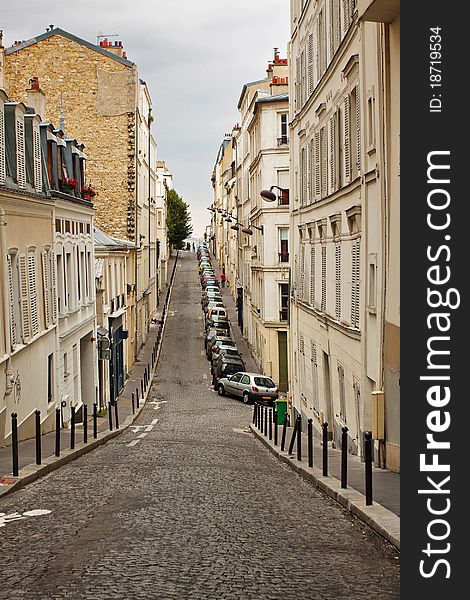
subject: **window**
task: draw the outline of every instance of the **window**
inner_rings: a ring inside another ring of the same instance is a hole
[[[279,261],[282,263],[287,263],[289,260],[289,228],[279,228],[279,240],[280,244]]]
[[[68,356],[66,352],[65,352],[63,356],[63,374],[65,380],[69,375],[68,368]]]
[[[281,113],[280,116],[280,136],[278,139],[278,145],[284,145],[288,144],[288,113]]]
[[[318,379],[318,374],[317,355],[316,342],[311,339],[311,357],[312,379],[312,389],[313,405],[316,410],[320,409],[319,408]]]
[[[62,231],[61,225],[61,221],[60,219],[56,219],[55,222],[55,231],[59,233],[63,232]]]
[[[22,343],[21,316],[20,293],[20,286],[18,264],[18,256],[16,252],[12,252],[7,255],[8,268],[9,288],[10,322],[11,320],[10,337],[11,350],[13,350],[16,345]]]
[[[240,381],[241,384],[249,384],[250,382],[250,377],[247,375],[243,375]]]
[[[321,252],[321,288],[322,292],[321,297],[321,311],[326,313],[326,300],[327,284],[326,280],[327,270],[327,258],[326,251],[327,249],[325,245],[322,245]]]
[[[47,373],[48,377],[47,384],[47,391],[48,403],[51,403],[53,400],[53,382],[54,378],[53,363],[53,354],[49,354],[47,361]]]
[[[316,262],[316,250],[315,245],[312,244],[310,250],[310,292],[309,303],[311,306],[315,306],[315,292]]]
[[[353,241],[352,250],[352,280],[351,303],[351,325],[355,328],[359,329],[359,320],[360,300],[359,296],[360,292],[360,238],[358,238]]]
[[[346,416],[345,386],[344,367],[338,362],[337,368],[338,370],[339,397],[340,403],[340,416],[345,425],[347,421]]]
[[[45,327],[48,328],[53,322],[53,305],[52,282],[52,273],[51,250],[47,248],[42,251],[42,264],[43,286],[44,307]]]
[[[234,375],[229,379],[233,382],[238,383],[240,380],[242,376],[242,374],[240,373],[238,373]]]
[[[369,270],[368,303],[368,308],[369,312],[375,312],[376,308],[376,283],[377,261],[377,256],[374,252],[369,255]]]
[[[280,293],[280,321],[288,321],[289,292],[289,287],[287,283],[279,283]]]
[[[341,245],[339,242],[335,244],[335,315],[336,319],[341,320]]]
[[[5,162],[5,156],[4,152],[5,148],[5,127],[4,120],[3,103],[0,109],[0,185],[4,185],[6,173],[5,168],[6,167]]]
[[[305,243],[302,243],[300,253],[300,262],[299,285],[299,299],[304,301],[305,278]]]
[[[40,327],[38,309],[38,303],[37,299],[38,295],[37,284],[36,261],[36,255],[35,250],[28,250],[28,286],[30,310],[31,326],[31,335],[34,336],[40,331]]]

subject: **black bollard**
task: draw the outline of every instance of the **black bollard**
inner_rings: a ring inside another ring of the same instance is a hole
[[[116,429],[119,429],[119,425],[118,406],[118,401],[117,398],[114,402],[115,414],[115,425]]]
[[[135,397],[134,393],[131,393],[131,398],[132,414],[135,414]]]
[[[112,403],[110,400],[108,403],[108,414],[109,430],[112,431],[113,431],[112,409]]]
[[[328,476],[328,423],[324,422],[322,425],[323,447],[323,476]]]
[[[268,439],[271,440],[272,440],[272,409],[270,408],[268,412],[269,412],[269,430]]]
[[[298,417],[295,422],[291,438],[289,446],[288,453],[290,455],[292,454],[295,441],[297,433],[298,427],[298,422],[299,424]]]
[[[284,451],[285,449],[286,436],[287,428],[287,418],[288,420],[287,411],[284,415],[283,426],[281,440],[281,451]]]
[[[139,395],[139,390],[137,386],[136,391],[136,405],[138,409],[139,407],[139,400],[140,402]]]
[[[268,409],[266,405],[264,407],[264,436],[267,436],[268,432]]]
[[[142,379],[140,382],[141,394],[143,400],[144,397],[144,383]]]
[[[263,408],[260,404],[260,418],[259,422],[260,424],[259,429],[262,434],[263,432]]]
[[[71,408],[71,427],[70,444],[70,448],[73,449],[75,448],[75,408],[73,405]]]
[[[36,445],[35,443],[36,451],[36,464],[39,465],[41,464],[41,453],[42,455],[41,448],[41,434],[40,411],[36,409],[35,414],[35,439]]]
[[[56,429],[55,434],[56,432],[55,439],[55,456],[60,456],[60,438],[61,416],[61,412],[60,408],[56,408]]]
[[[274,435],[274,445],[278,445],[278,416],[277,409],[274,409],[273,412]]]
[[[148,372],[147,379],[149,385],[150,383],[150,376],[151,374],[150,365],[151,364],[147,363],[147,368]]]
[[[311,418],[309,418],[308,421],[307,433],[308,443],[308,464],[311,469],[313,466],[313,422]]]
[[[12,433],[11,437],[12,441],[12,473],[14,477],[19,477],[18,452],[18,441],[17,418],[17,413],[11,413],[11,429]]]
[[[256,413],[257,407],[256,403],[254,403],[253,408],[253,417],[252,421],[255,426],[256,426]]]
[[[144,389],[148,388],[147,387],[147,376],[146,367],[143,374],[143,381]]]
[[[302,428],[301,418],[299,415],[297,418],[298,423],[297,438],[297,460],[301,462],[301,457],[302,453],[301,448],[302,438],[301,434]]]
[[[364,441],[365,449],[365,475],[366,497],[366,505],[373,505],[372,496],[372,435],[370,431],[364,433],[365,443]]]
[[[97,439],[97,405],[95,402],[93,405],[93,438]]]
[[[83,403],[83,442],[86,443],[88,442],[88,424],[87,405]]]
[[[347,459],[347,435],[348,429],[345,425],[342,429],[341,454],[341,488],[346,489],[347,487],[347,466],[348,468]]]

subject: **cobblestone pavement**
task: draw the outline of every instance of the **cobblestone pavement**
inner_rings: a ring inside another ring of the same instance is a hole
[[[235,399],[221,398],[210,389],[209,365],[203,354],[203,327],[200,294],[193,253],[183,253],[178,269],[161,358],[151,396],[135,425],[114,440],[0,501],[1,599],[133,600],[138,599],[294,599],[384,599],[399,598],[399,562],[396,552],[364,525],[277,460],[244,429],[251,418],[251,409]],[[15,512],[19,515],[39,509],[52,511],[48,514],[28,514],[18,521],[7,518]]]

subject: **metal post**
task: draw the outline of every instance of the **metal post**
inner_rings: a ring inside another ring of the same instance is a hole
[[[141,396],[143,400],[144,397],[144,383],[142,379],[140,380]]]
[[[119,429],[119,425],[118,408],[118,401],[117,398],[114,402],[115,412],[115,425],[116,429]]]
[[[18,441],[17,418],[17,413],[12,413],[11,416],[12,445],[12,472],[14,477],[19,477],[18,452]]]
[[[260,404],[260,425],[259,429],[262,434],[263,432],[263,408]]]
[[[60,408],[56,408],[56,423],[55,450],[55,456],[60,456],[60,436],[61,416],[61,412]]]
[[[253,421],[252,421],[255,426],[256,424],[256,413],[257,407],[256,403],[254,403],[253,408]]]
[[[328,423],[324,422],[322,425],[323,448],[323,476],[328,476]]]
[[[39,465],[41,464],[41,436],[40,411],[36,409],[35,414],[35,437],[36,445],[35,443],[36,451],[36,464]]]
[[[147,379],[149,386],[150,384],[150,376],[151,372],[150,369],[150,365],[151,364],[147,363],[147,368],[148,372]]]
[[[372,496],[372,433],[369,431],[364,433],[365,443],[365,475],[366,497],[366,505],[373,505]]]
[[[284,451],[285,449],[286,434],[287,428],[287,418],[288,420],[287,411],[284,415],[283,427],[282,431],[281,442],[281,451]]]
[[[71,431],[70,444],[70,448],[73,449],[75,448],[75,408],[73,405],[71,408]]]
[[[135,397],[134,393],[131,393],[131,400],[132,410],[132,414],[135,414]]]
[[[288,454],[292,454],[295,440],[296,438],[299,420],[298,422],[298,418],[297,418],[294,425],[288,451]]]
[[[95,402],[93,405],[93,438],[97,439],[97,405]]]
[[[111,431],[113,430],[112,411],[112,403],[110,400],[108,403],[108,412],[109,430]]]
[[[297,460],[301,462],[301,457],[302,453],[301,448],[302,438],[301,434],[302,426],[300,414],[297,418],[298,423],[297,440]]]
[[[264,436],[267,436],[268,432],[268,408],[265,404],[264,409]]]
[[[308,464],[311,469],[313,466],[313,423],[312,418],[309,418],[308,421],[307,433],[308,443]]]
[[[274,409],[273,412],[274,432],[274,445],[278,446],[278,416],[277,409]]]
[[[341,488],[346,489],[347,487],[347,466],[348,468],[347,459],[347,435],[348,429],[345,425],[342,429],[341,454]]]
[[[269,434],[268,436],[269,440],[272,440],[272,411],[271,407],[268,412],[269,412]]]
[[[138,409],[139,407],[139,390],[137,386],[136,391],[136,405]]]
[[[83,406],[83,442],[87,444],[88,438],[88,423],[87,406],[85,403]]]

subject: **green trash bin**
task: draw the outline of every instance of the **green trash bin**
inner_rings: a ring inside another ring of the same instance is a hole
[[[275,401],[277,413],[277,421],[278,425],[283,425],[284,421],[284,418],[287,411],[287,399],[283,398],[280,398]]]

